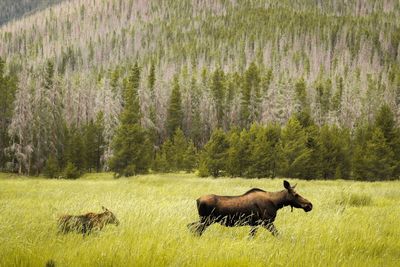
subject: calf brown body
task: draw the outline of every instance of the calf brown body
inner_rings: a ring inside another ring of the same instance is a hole
[[[58,224],[59,232],[63,233],[74,232],[79,232],[83,234],[89,234],[93,230],[99,230],[103,229],[105,225],[109,224],[113,224],[118,225],[119,221],[112,212],[107,209],[103,207],[104,213],[89,213],[82,215],[66,215],[60,216],[58,220]]]
[[[312,204],[294,191],[295,186],[291,187],[288,181],[284,181],[285,190],[277,192],[269,192],[256,188],[250,190],[244,194],[239,196],[228,196],[208,195],[200,197],[197,201],[197,205],[200,221],[189,224],[188,227],[194,232],[200,235],[204,232],[207,227],[214,223],[218,223],[228,227],[239,226],[243,226],[247,225],[252,227],[250,233],[253,237],[259,226],[266,227],[273,235],[277,235],[277,231],[273,223],[277,215],[277,211],[285,206],[289,206],[303,209],[307,212],[312,210]]]

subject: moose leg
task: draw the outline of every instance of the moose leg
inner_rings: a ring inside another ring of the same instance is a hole
[[[187,225],[187,226],[191,232],[199,236],[203,235],[202,234],[210,224],[210,223],[199,221],[201,222],[194,222]]]
[[[212,217],[201,217],[200,221],[197,226],[196,229],[196,233],[200,236],[202,235],[205,230],[206,230],[208,226],[210,226],[213,222],[211,218]]]
[[[83,224],[82,227],[81,231],[83,236],[84,238],[87,232],[87,228],[85,224]]]
[[[193,233],[197,233],[201,223],[199,222],[191,222],[193,223],[189,223],[187,226],[188,229]]]
[[[258,227],[256,226],[251,226],[250,232],[249,233],[249,237],[252,238],[255,236],[258,229]]]
[[[272,233],[272,235],[276,237],[277,235],[278,237],[278,232],[276,228],[273,223],[269,223],[263,226],[265,227],[265,228]]]

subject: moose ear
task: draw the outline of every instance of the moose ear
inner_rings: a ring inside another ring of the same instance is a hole
[[[291,189],[290,183],[288,181],[284,180],[283,184],[286,189],[289,190]]]
[[[106,211],[107,209],[107,207],[106,209],[103,205],[102,208],[102,210]]]
[[[295,185],[291,186],[292,190],[293,189],[297,186],[297,182]]]

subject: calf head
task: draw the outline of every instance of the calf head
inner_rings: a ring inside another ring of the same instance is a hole
[[[109,210],[103,206],[102,205],[103,212],[104,210],[103,216],[105,216],[105,222],[108,224],[116,224],[114,225],[118,226],[120,222],[119,221],[113,213]]]
[[[297,208],[301,208],[306,212],[307,212],[311,211],[313,207],[312,203],[308,200],[299,195],[294,189],[297,185],[291,186],[288,181],[284,180],[284,186],[287,191],[287,204],[291,206],[293,211],[293,207]]]

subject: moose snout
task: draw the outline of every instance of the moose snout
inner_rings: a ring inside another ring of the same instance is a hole
[[[308,203],[306,204],[305,204],[303,209],[304,209],[305,212],[307,212],[311,211],[313,207],[312,203]]]

